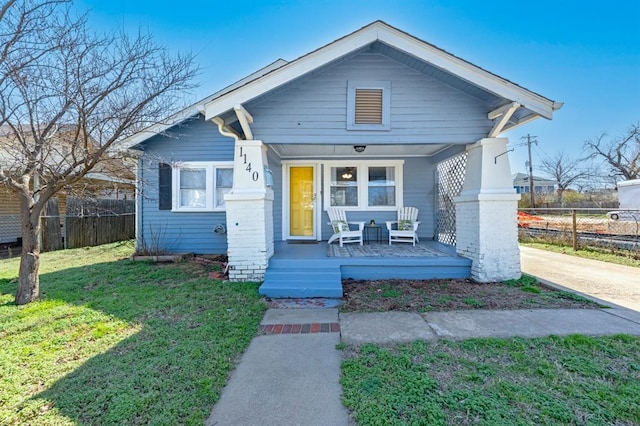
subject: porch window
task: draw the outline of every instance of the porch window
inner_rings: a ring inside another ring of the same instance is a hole
[[[369,160],[353,161],[348,160],[325,163],[324,184],[324,203],[325,209],[329,207],[344,207],[348,210],[373,210],[377,211],[394,210],[403,205],[402,182],[404,160]]]
[[[233,173],[232,162],[185,162],[174,166],[173,181],[173,188],[174,200],[173,211],[195,212],[200,211],[223,211],[225,207],[224,200],[224,195],[231,190],[233,179]]]
[[[395,167],[369,167],[368,170],[369,174],[368,189],[368,206],[396,206],[396,200]]]
[[[390,130],[390,101],[391,81],[348,81],[347,104],[347,130]]]
[[[358,206],[358,171],[356,166],[345,166],[343,167],[331,167],[331,179],[330,188],[331,206],[341,207],[346,206]]]

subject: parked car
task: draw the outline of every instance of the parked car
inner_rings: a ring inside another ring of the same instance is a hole
[[[619,203],[619,206],[621,210],[608,212],[607,215],[611,220],[636,221],[640,221],[640,179],[633,180],[623,181],[617,183]]]

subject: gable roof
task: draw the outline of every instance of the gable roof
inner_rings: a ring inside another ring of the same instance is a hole
[[[203,113],[205,104],[230,92],[254,80],[259,78],[272,71],[287,64],[286,60],[279,58],[279,59],[240,80],[201,100],[181,110],[164,120],[164,122],[155,124],[123,140],[119,145],[119,149],[128,149],[143,142],[149,138],[185,121],[188,119]]]
[[[529,175],[524,173],[519,172],[512,175],[513,185],[516,186],[529,186]],[[540,177],[533,175],[533,181],[535,185],[549,186],[553,186],[558,184],[558,182],[553,180]]]
[[[517,102],[540,116],[550,119],[554,111],[559,109],[562,105],[504,79],[477,66],[381,21],[377,21],[272,71],[263,77],[238,87],[225,96],[219,96],[205,103],[205,118],[208,120],[231,109],[237,104],[241,104],[346,55],[376,42],[381,42],[435,66],[459,78],[513,102]]]
[[[446,78],[446,83],[473,96],[481,97],[495,108],[517,105],[521,107],[508,125],[504,126],[503,132],[539,117],[551,119],[554,111],[560,109],[563,104],[549,99],[475,65],[427,42],[417,38],[382,21],[378,20],[366,26],[296,59],[290,62],[279,60],[251,75],[189,107],[169,118],[165,124],[154,126],[124,141],[124,146],[131,147],[199,113],[203,114],[207,120],[227,113],[237,105],[242,104],[293,81],[330,63],[367,47],[374,46],[384,54],[399,56],[407,63],[407,58],[422,65],[422,71],[441,79]]]

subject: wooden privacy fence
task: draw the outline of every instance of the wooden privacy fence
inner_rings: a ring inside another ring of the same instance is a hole
[[[68,198],[66,208],[66,215],[62,216],[58,214],[57,200],[51,200],[46,209],[46,214],[42,218],[42,250],[51,251],[66,248],[75,248],[98,245],[135,238],[135,220],[134,205],[132,200],[93,200],[89,202],[85,200],[79,200]]]
[[[47,216],[42,218],[42,225],[43,251],[51,251],[66,248],[75,248],[98,245],[135,238],[135,213],[104,216],[67,216],[63,217],[57,216]]]
[[[81,217],[67,216],[64,218],[65,222],[66,236],[66,248],[75,248],[89,246],[93,246],[135,238],[135,214],[129,214],[106,216],[89,216]]]

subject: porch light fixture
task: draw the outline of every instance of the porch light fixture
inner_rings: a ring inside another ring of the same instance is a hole
[[[361,153],[365,151],[366,147],[365,145],[356,145],[352,148],[358,153]]]
[[[353,177],[352,170],[351,168],[346,168],[344,173],[341,175],[342,179],[346,180],[350,180]]]

